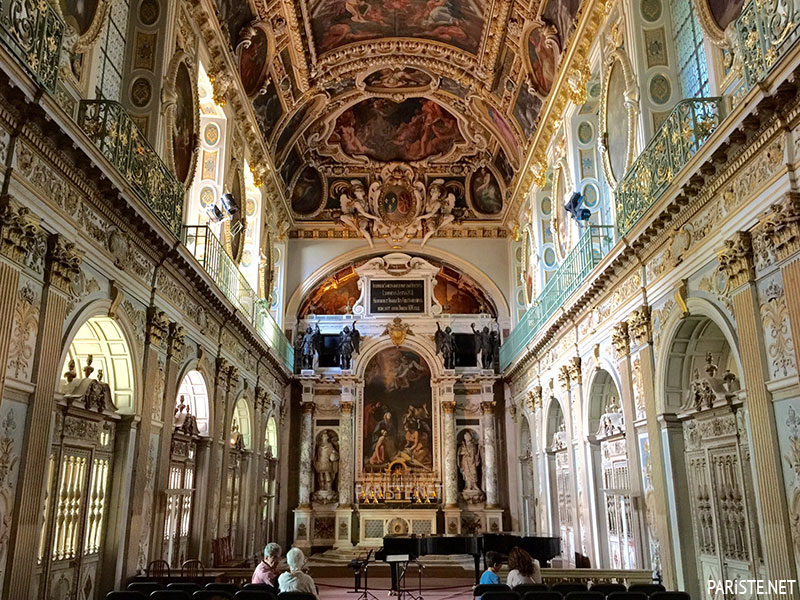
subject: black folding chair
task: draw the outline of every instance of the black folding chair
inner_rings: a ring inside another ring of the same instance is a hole
[[[224,591],[229,593],[234,594],[240,590],[240,587],[236,584],[224,582],[210,582],[205,585],[204,589],[209,590],[213,590]]]
[[[558,592],[550,590],[551,591],[535,591],[527,592],[524,597],[524,600],[562,600],[562,595]]]
[[[643,593],[649,596],[650,595],[656,592],[662,592],[666,591],[664,586],[660,584],[651,583],[647,584],[638,583],[640,584],[633,584],[628,587],[628,592],[634,592]]]
[[[473,589],[473,597],[482,597],[485,593],[490,592],[506,591],[510,591],[510,587],[505,584],[478,584]]]
[[[152,592],[149,597],[149,600],[190,600],[191,593],[187,593],[186,591],[174,589],[166,589],[162,590],[157,590]]]
[[[585,583],[571,582],[561,582],[553,585],[552,584],[550,589],[553,591],[557,591],[563,595],[574,592],[584,592],[588,589]]]
[[[192,593],[192,600],[232,600],[234,595],[226,591],[203,589]]]
[[[480,596],[481,600],[521,600],[521,595],[517,592],[510,590],[505,591],[492,591],[486,592]]]
[[[649,596],[650,600],[691,600],[690,596],[688,593],[680,591],[665,591],[661,592],[655,592]]]
[[[303,592],[282,592],[277,595],[277,600],[316,600],[316,596],[314,594]]]
[[[607,595],[605,600],[648,600],[648,596],[641,592],[633,592],[628,591],[624,592],[613,592]]]
[[[276,600],[275,595],[270,591],[266,589],[245,589],[237,592],[234,596],[234,600]]]
[[[570,592],[565,595],[565,600],[605,600],[605,596],[601,592],[593,591],[573,591],[575,592]]]
[[[535,592],[548,591],[548,585],[543,583],[536,584],[535,582],[531,584],[521,584],[516,586],[511,589],[523,596],[530,592]]]
[[[153,581],[148,581],[144,582],[132,582],[128,585],[127,589],[131,591],[138,591],[148,595],[152,592],[163,589],[162,585],[160,583]]]
[[[623,592],[627,591],[626,585],[619,583],[598,583],[592,585],[589,589],[594,592],[599,592],[605,595],[617,592]]]
[[[147,596],[145,593],[138,591],[124,590],[126,591],[115,591],[109,592],[106,596],[106,600],[147,600]]]
[[[202,588],[199,584],[190,582],[173,582],[166,585],[167,589],[172,590],[185,592],[187,595],[191,595],[195,592],[201,590]]]

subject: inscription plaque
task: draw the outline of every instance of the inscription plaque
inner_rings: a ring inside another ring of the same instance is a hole
[[[370,310],[371,314],[392,313],[425,313],[425,284],[424,280],[370,280]]]

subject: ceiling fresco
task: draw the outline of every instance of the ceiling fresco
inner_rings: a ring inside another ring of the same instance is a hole
[[[447,235],[447,230],[472,224],[505,233],[500,226],[510,206],[510,196],[540,124],[540,115],[549,98],[582,11],[580,0],[211,0],[240,73],[239,80],[251,100],[253,114],[292,209],[293,236],[304,230],[338,230],[342,237],[365,236],[379,225],[377,193],[370,192],[370,201],[358,198],[360,191],[388,182],[386,173],[410,166],[415,176],[403,179],[420,190],[416,223],[408,226],[410,236]]]

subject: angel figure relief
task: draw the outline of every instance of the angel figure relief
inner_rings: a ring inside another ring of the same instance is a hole
[[[342,214],[339,219],[345,226],[361,234],[367,241],[371,247],[375,247],[371,231],[372,222],[378,220],[375,216],[369,213],[366,202],[366,194],[363,185],[357,180],[353,180],[348,191],[341,194],[340,199],[340,203]]]

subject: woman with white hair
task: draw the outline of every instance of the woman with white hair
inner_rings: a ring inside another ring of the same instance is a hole
[[[264,549],[264,559],[260,561],[253,574],[252,579],[252,583],[269,585],[275,588],[279,573],[281,547],[276,543],[268,543]]]
[[[314,581],[312,577],[301,570],[306,561],[304,553],[298,548],[292,548],[287,552],[286,561],[290,570],[281,574],[278,579],[278,585],[280,592],[297,592],[310,593],[319,599]]]

